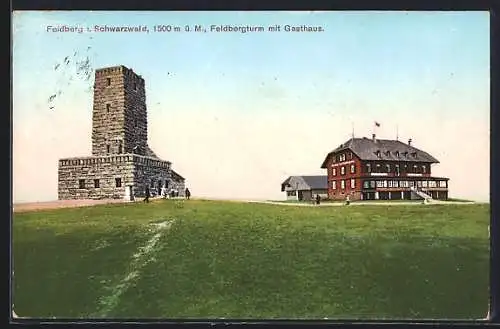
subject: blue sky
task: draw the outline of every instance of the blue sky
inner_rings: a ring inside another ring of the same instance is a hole
[[[93,82],[71,77],[75,70],[54,71],[55,65],[76,52],[78,58],[89,57],[93,68],[124,64],[146,79],[150,143],[158,154],[172,161],[196,192],[222,197],[275,198],[280,196],[279,183],[291,174],[321,174],[319,167],[325,154],[349,137],[353,121],[357,135],[369,135],[374,120],[382,122],[381,137],[394,138],[396,124],[402,136],[411,136],[418,147],[429,151],[441,160],[440,173],[456,181],[456,194],[487,200],[489,190],[489,12],[124,12],[16,12],[13,19],[14,169],[14,193],[19,200],[50,199],[57,195],[57,158],[90,153],[90,125],[92,98],[87,89]],[[247,25],[254,26],[293,25],[323,26],[325,32],[221,32],[217,33],[153,32],[153,25],[196,25]],[[113,32],[57,33],[45,31],[48,25],[91,28],[95,25],[122,26],[147,25],[151,33],[119,33]],[[467,131],[472,149],[481,149],[485,175],[477,183],[465,180],[466,164],[474,163],[473,156],[460,151],[456,143]],[[30,186],[35,176],[26,175],[27,166],[20,166],[35,159],[36,153],[21,151],[41,148],[51,154],[44,166],[46,182]],[[53,111],[48,109],[47,99],[57,90],[63,90]],[[259,188],[235,187],[233,181],[249,180],[258,181]],[[192,160],[201,156],[210,159],[211,165],[201,170]],[[253,163],[244,173],[235,169],[242,162]],[[172,136],[190,136],[180,139],[166,136],[165,129]],[[65,147],[70,136],[75,140]],[[43,124],[52,127],[49,134]],[[16,153],[19,163],[16,177]],[[452,164],[460,159],[461,165]]]

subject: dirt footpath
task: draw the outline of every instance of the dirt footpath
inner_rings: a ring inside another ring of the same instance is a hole
[[[23,203],[14,204],[12,208],[13,208],[13,212],[22,212],[42,210],[62,208],[80,207],[91,206],[100,204],[121,203],[128,202],[120,199],[111,199],[109,200],[62,200],[45,202]]]

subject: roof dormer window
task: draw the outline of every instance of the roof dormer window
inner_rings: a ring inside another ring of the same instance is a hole
[[[375,152],[377,157],[380,157],[381,155],[381,154],[380,150],[378,150]]]
[[[395,153],[396,157],[399,157],[400,156],[399,151],[396,151]]]
[[[386,156],[390,156],[390,151],[386,151]]]
[[[415,152],[412,153],[413,158],[417,158],[417,153]]]

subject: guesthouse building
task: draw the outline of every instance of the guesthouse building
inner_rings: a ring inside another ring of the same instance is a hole
[[[437,177],[432,175],[432,165],[440,163],[437,159],[428,153],[413,146],[410,138],[407,143],[396,140],[377,139],[374,133],[371,138],[352,138],[337,147],[326,155],[321,167],[327,170],[328,198],[335,200],[345,200],[348,195],[351,200],[361,200],[434,199],[446,200],[448,196],[448,185],[449,179],[444,177]]]

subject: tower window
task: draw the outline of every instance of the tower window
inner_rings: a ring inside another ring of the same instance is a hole
[[[115,178],[115,183],[116,187],[121,187],[122,185],[122,183],[121,178]]]
[[[85,181],[84,179],[80,179],[79,182],[79,189],[85,189]]]
[[[107,86],[110,86],[111,84],[111,78],[106,78],[106,82]]]
[[[118,147],[118,152],[120,155],[123,151],[123,147],[121,141]]]
[[[134,83],[133,85],[134,91],[137,91],[137,83]]]
[[[110,152],[110,145],[108,145],[106,147],[108,155]]]
[[[100,184],[99,179],[94,179],[94,188],[99,188],[100,186]]]
[[[106,104],[106,110],[109,114],[111,106],[110,104]]]

